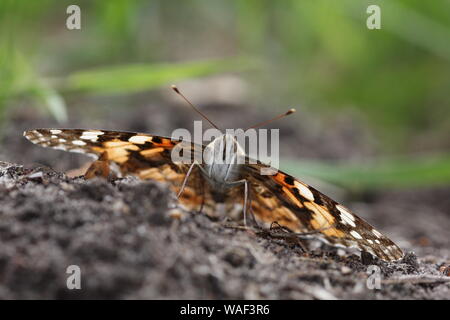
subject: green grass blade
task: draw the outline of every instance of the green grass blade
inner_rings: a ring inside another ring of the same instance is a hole
[[[255,66],[254,62],[246,59],[238,58],[237,59],[215,60],[195,62],[171,64],[133,64],[110,67],[99,68],[94,70],[82,71],[76,72],[68,76],[62,89],[66,91],[82,91],[96,93],[104,93],[109,94],[120,93],[120,94],[137,92],[163,86],[182,79],[204,76],[225,72],[246,70]]]
[[[43,105],[52,116],[59,122],[66,122],[68,119],[67,108],[64,100],[62,96],[56,91],[52,88],[42,84],[30,89],[33,96],[40,100]]]

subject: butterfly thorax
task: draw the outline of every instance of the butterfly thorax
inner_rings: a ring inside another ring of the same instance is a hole
[[[203,174],[205,174],[208,179],[208,181],[217,187],[224,189],[240,179],[241,173],[241,165],[245,159],[245,152],[232,134],[225,134],[215,139],[205,147],[204,154]]]

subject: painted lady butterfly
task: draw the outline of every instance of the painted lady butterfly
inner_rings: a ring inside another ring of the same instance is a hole
[[[151,179],[168,183],[173,191],[179,195],[178,199],[181,206],[189,210],[198,210],[212,216],[227,214],[231,215],[244,212],[249,211],[257,222],[267,227],[275,223],[292,232],[312,236],[334,246],[353,247],[372,254],[386,261],[400,260],[403,256],[403,252],[397,245],[347,208],[297,179],[279,170],[275,175],[260,175],[261,169],[270,167],[258,161],[256,164],[209,165],[203,164],[192,165],[180,163],[174,163],[171,159],[171,151],[183,141],[176,139],[140,133],[97,130],[67,129],[36,129],[24,132],[24,136],[32,142],[42,146],[90,155],[97,159],[87,172],[86,176],[101,175],[109,172],[109,164],[116,164],[122,174],[133,174],[142,179]],[[227,152],[243,152],[234,137],[225,134],[206,145],[198,146],[188,143],[193,155],[200,150],[213,157],[225,157],[225,145],[231,145]]]

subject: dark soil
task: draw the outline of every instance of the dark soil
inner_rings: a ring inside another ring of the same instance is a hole
[[[129,177],[108,181],[101,179],[85,180],[81,177],[71,178],[61,172],[81,165],[83,157],[40,148],[29,143],[22,137],[23,129],[55,125],[28,113],[16,116],[7,130],[0,159],[6,161],[0,164],[0,299],[64,298],[227,299],[448,299],[450,295],[450,277],[446,268],[450,262],[450,187],[407,190],[387,190],[349,199],[339,199],[397,242],[408,254],[401,262],[388,263],[352,252],[343,251],[311,241],[301,243],[239,228],[233,223],[213,220],[201,214],[187,213],[180,218],[167,208],[174,200],[166,185]],[[364,143],[366,135],[349,129],[348,122],[331,128],[331,132],[319,135],[308,133],[308,119],[303,120],[306,126],[297,127],[294,121],[286,119],[280,132],[283,155],[327,159],[331,158],[344,159],[348,153],[362,158],[375,152]],[[107,127],[88,120],[74,121],[73,126],[157,132],[167,136],[176,127],[188,127],[194,116],[185,111],[178,113],[164,107],[156,118],[137,115],[152,114],[155,108],[146,106],[142,113],[138,110],[110,117]],[[252,110],[242,109],[237,125],[229,116],[231,107],[222,113],[211,106],[211,118],[222,119],[224,126],[239,126],[268,118]],[[68,290],[66,268],[77,264],[81,269],[81,290]],[[378,265],[381,271],[381,289],[367,289],[368,265]],[[299,148],[288,148],[294,143]]]

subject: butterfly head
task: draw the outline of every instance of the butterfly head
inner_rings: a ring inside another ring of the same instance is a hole
[[[213,140],[210,144],[206,146],[203,155],[203,172],[209,179],[211,181],[217,184],[229,185],[240,178],[240,165],[245,163],[246,155],[244,150],[239,144],[234,135],[226,133]],[[217,125],[216,125],[184,96],[175,85],[172,85],[172,89],[187,102],[189,106],[206,120],[217,130],[222,132]],[[258,123],[245,129],[244,131],[257,128],[294,113],[296,109],[289,109],[288,111],[269,120]]]

